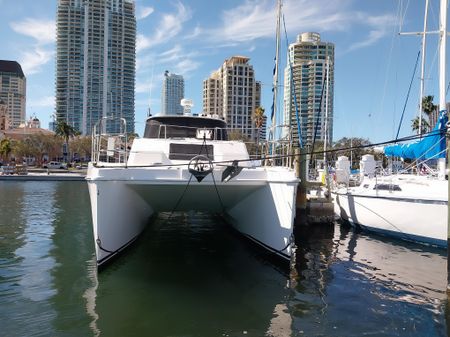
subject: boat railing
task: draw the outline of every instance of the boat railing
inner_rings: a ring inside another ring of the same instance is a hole
[[[92,161],[95,163],[112,163],[126,165],[129,147],[126,126],[126,121],[124,118],[110,117],[104,117],[95,124],[93,129],[92,140]]]
[[[277,125],[269,129],[272,134],[272,136],[269,135],[268,139],[262,143],[262,152],[265,163],[265,165],[276,166],[293,167],[294,161],[294,141],[292,135],[292,128],[288,125]]]

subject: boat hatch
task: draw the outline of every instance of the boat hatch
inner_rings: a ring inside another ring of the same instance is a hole
[[[171,143],[169,149],[169,159],[174,160],[190,160],[194,157],[200,155],[207,156],[210,160],[214,160],[214,145],[198,144],[189,144]]]

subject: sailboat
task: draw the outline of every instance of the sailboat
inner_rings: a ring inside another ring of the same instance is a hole
[[[338,158],[336,173],[337,185],[332,192],[335,202],[335,213],[342,219],[356,226],[405,240],[445,247],[447,246],[447,224],[448,184],[446,180],[445,163],[446,148],[447,114],[445,100],[446,81],[445,77],[446,65],[446,44],[447,0],[441,0],[440,10],[439,77],[439,107],[440,113],[438,122],[432,132],[425,135],[419,140],[409,144],[398,144],[384,147],[384,154],[389,157],[395,156],[409,159],[422,163],[432,160],[437,162],[438,172],[433,176],[427,174],[399,172],[395,174],[381,175],[376,174],[376,164],[372,155],[364,155],[361,163],[361,179],[358,186],[349,187],[349,167],[348,160],[344,157]]]

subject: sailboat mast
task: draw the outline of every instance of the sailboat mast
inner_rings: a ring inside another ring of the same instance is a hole
[[[446,91],[446,48],[447,26],[447,10],[448,0],[441,0],[440,7],[440,30],[439,57],[439,111],[446,110],[446,99],[445,95]]]
[[[327,165],[326,155],[327,153],[327,146],[329,141],[328,132],[328,113],[329,105],[328,107],[329,97],[329,80],[330,62],[330,58],[328,55],[326,63],[326,79],[325,106],[325,110],[324,131],[324,165]]]
[[[427,23],[429,0],[426,0],[425,5],[424,25],[423,29],[422,42],[422,48],[421,73],[420,82],[419,105],[419,134],[422,134],[422,117],[424,90],[424,83],[425,63],[426,45]]]
[[[276,47],[275,66],[273,78],[273,103],[272,126],[272,154],[276,153],[275,152],[275,134],[276,130],[275,128],[277,123],[278,107],[278,99],[279,77],[279,69],[280,47],[280,40],[281,18],[281,14],[282,0],[278,0],[277,5],[277,15],[276,38]]]

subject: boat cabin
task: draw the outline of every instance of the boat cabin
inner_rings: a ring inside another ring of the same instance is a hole
[[[185,116],[156,116],[147,119],[143,138],[157,138],[161,139],[174,138],[192,138],[214,140],[228,140],[228,138],[225,121],[219,119],[207,117]]]

